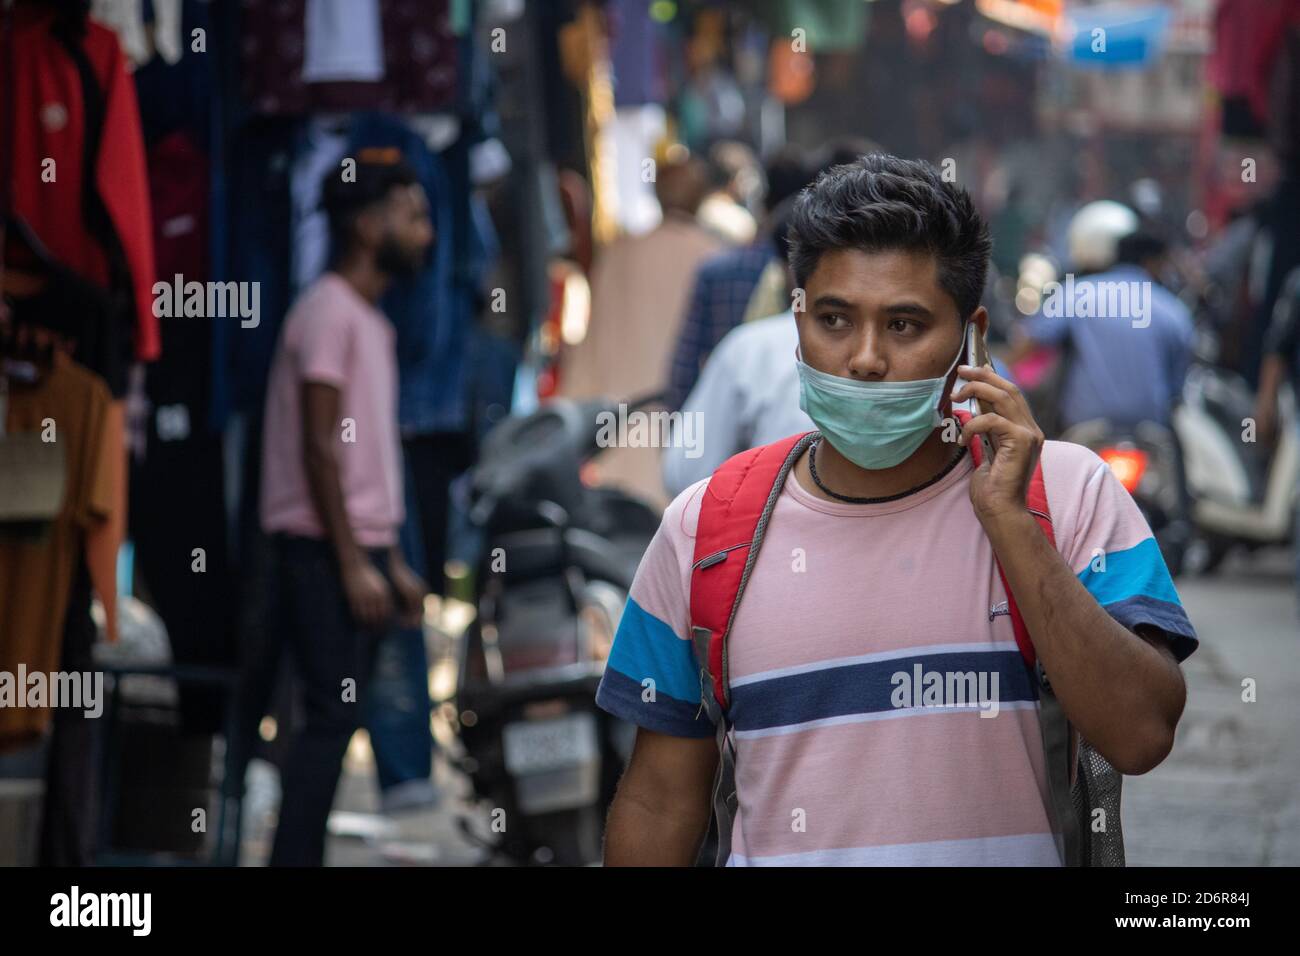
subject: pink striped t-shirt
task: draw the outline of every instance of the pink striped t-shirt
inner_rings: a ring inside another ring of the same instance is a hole
[[[992,550],[969,500],[969,456],[941,481],[901,500],[873,505],[834,504],[814,496],[791,474],[784,486],[734,622],[729,645],[732,735],[736,748],[738,810],[729,865],[1060,865],[1061,859],[1052,829],[1037,710],[1037,687],[1017,648]],[[681,737],[711,737],[715,729],[699,706],[700,682],[689,639],[689,584],[703,481],[690,487],[671,503],[637,573],[596,700],[605,710],[648,729]],[[1131,497],[1099,458],[1083,446],[1047,441],[1042,466],[1059,550],[1093,596],[1124,626],[1147,624],[1163,630],[1181,661],[1197,642],[1151,533]]]

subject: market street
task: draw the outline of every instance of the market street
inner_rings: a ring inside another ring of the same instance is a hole
[[[1300,865],[1300,740],[1292,731],[1300,722],[1300,625],[1297,620],[1289,551],[1275,550],[1251,557],[1235,556],[1214,576],[1180,579],[1177,587],[1203,643],[1184,665],[1189,699],[1172,754],[1152,773],[1124,780],[1123,824],[1129,866],[1223,866]],[[351,759],[331,826],[359,835],[331,835],[329,860],[338,865],[473,865],[486,855],[462,835],[456,817],[469,816],[480,831],[486,830],[486,812],[468,805],[468,781],[439,759],[435,774],[448,792],[444,805],[436,811],[408,814],[387,825],[376,811],[377,793],[363,747],[361,759]],[[1242,702],[1244,678],[1257,681],[1257,702]],[[245,843],[245,864],[261,864],[256,845]]]

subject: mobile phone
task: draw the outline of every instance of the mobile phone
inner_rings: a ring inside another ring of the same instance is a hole
[[[974,321],[969,323],[967,334],[967,355],[968,363],[975,367],[991,366],[991,362],[989,357],[983,332]],[[996,451],[990,436],[981,433],[978,437],[982,445],[983,458],[990,460]],[[978,397],[974,397],[972,400],[976,416],[991,411]]]

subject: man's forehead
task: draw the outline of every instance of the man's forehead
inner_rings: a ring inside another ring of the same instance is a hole
[[[855,306],[869,307],[886,305],[891,301],[903,298],[919,301],[936,311],[956,306],[938,283],[938,262],[932,254],[924,250],[892,249],[871,251],[854,248],[829,250],[820,256],[816,267],[807,280],[807,292],[809,304],[816,305],[820,298]]]

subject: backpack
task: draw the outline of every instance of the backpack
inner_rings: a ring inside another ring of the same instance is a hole
[[[814,431],[742,452],[718,467],[703,493],[693,559],[690,590],[691,638],[700,674],[701,707],[716,724],[720,759],[714,783],[713,817],[718,839],[716,866],[724,866],[730,854],[732,825],[736,812],[735,749],[727,719],[729,696],[728,642],[739,604],[764,538],[769,520],[789,473],[801,454],[821,435]],[[1066,866],[1124,866],[1124,856],[1120,814],[1121,775],[1070,726],[1040,662],[999,563],[1016,642],[1039,693],[1039,717],[1053,820]],[[1035,468],[1027,493],[1027,505],[1050,542],[1055,541],[1040,462]],[[977,440],[968,446],[977,468],[981,460],[981,446]],[[962,424],[970,413],[953,411]]]

